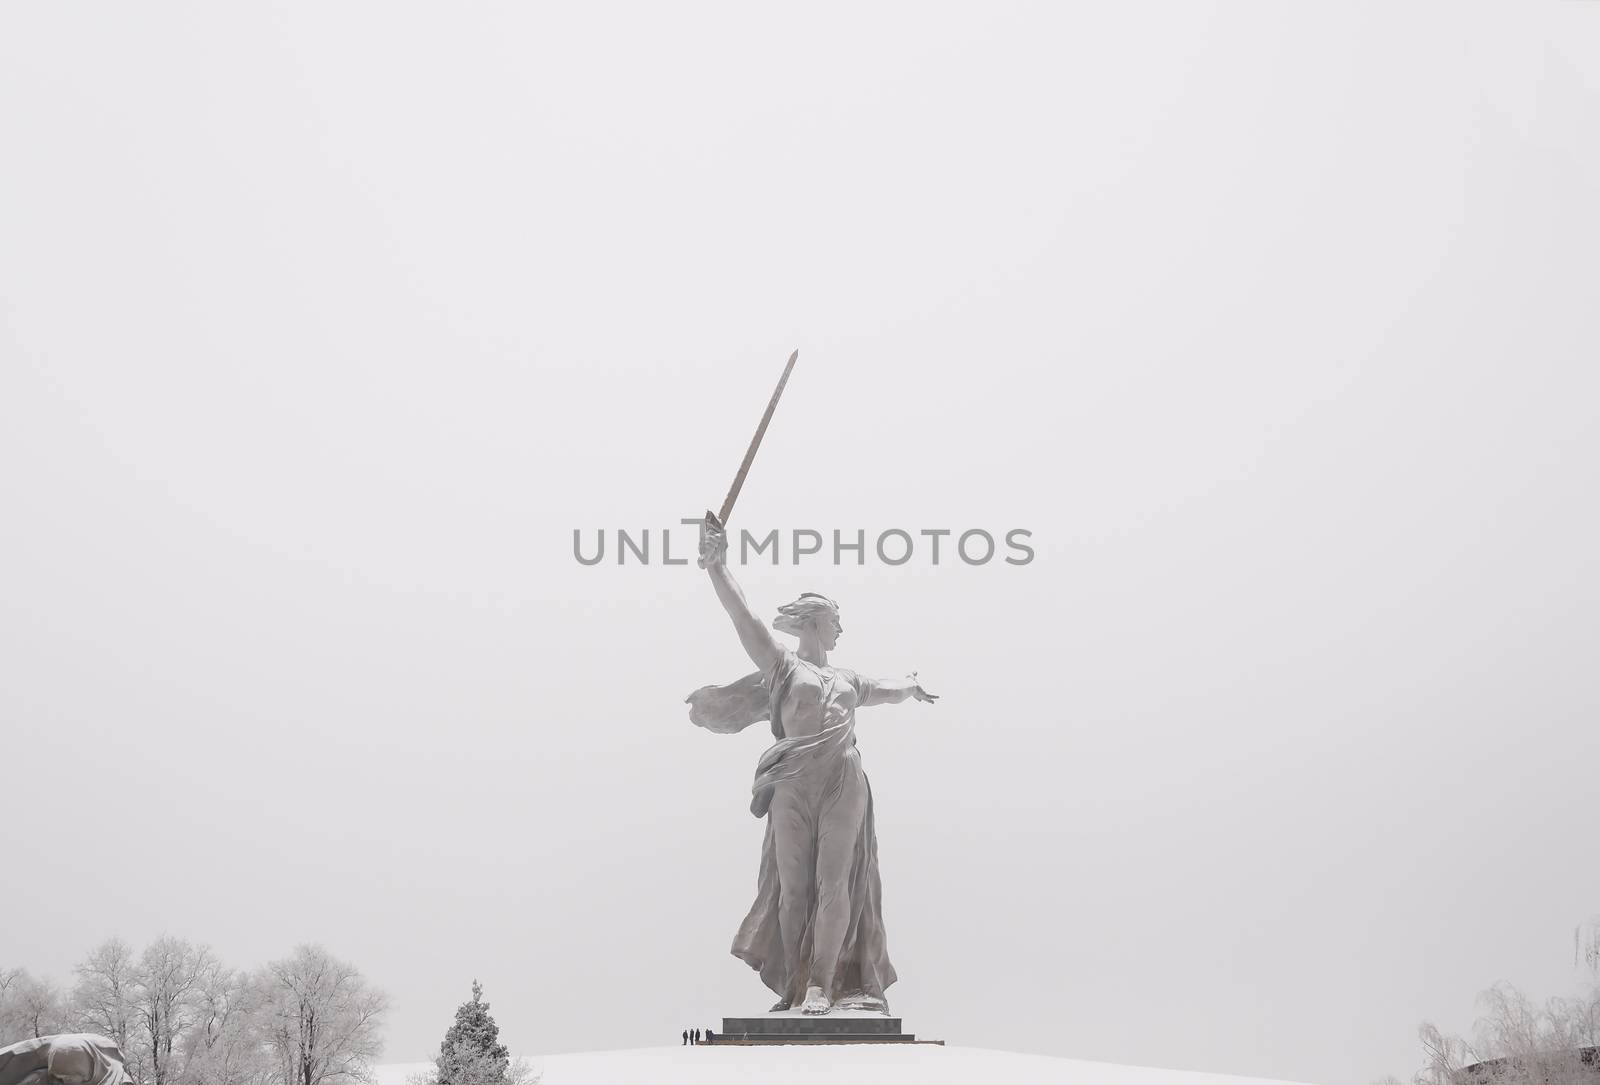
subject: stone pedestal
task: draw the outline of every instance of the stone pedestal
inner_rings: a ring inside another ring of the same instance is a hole
[[[818,1016],[804,1015],[794,1010],[749,1017],[723,1018],[723,1028],[709,1041],[714,1044],[810,1044],[917,1043],[915,1035],[902,1031],[902,1019],[865,1011],[838,1011]]]

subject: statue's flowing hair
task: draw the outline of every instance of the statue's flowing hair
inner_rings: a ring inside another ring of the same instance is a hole
[[[839,606],[834,600],[818,593],[806,592],[793,602],[781,606],[777,617],[772,621],[773,629],[798,637],[808,623],[818,616],[825,615],[837,622],[839,615]]]

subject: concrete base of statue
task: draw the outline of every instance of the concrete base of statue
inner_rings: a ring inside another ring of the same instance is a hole
[[[942,1041],[920,1041],[902,1028],[902,1019],[873,1011],[851,1010],[836,1010],[825,1015],[807,1015],[795,1010],[763,1013],[755,1016],[723,1018],[722,1027],[711,1039],[712,1044],[744,1045],[886,1043],[942,1043]]]

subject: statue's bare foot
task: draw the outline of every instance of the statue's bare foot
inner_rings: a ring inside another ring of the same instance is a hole
[[[791,1007],[791,1003],[788,998],[784,998],[772,1006],[769,1011],[774,1013],[788,1011]]]
[[[807,988],[805,999],[801,1007],[801,1013],[811,1015],[823,1015],[828,1013],[832,1008],[831,1002],[819,986],[813,985]]]
[[[886,1000],[881,997],[867,994],[863,992],[858,992],[843,996],[833,1004],[835,1009],[845,1011],[862,1011],[873,1012],[888,1016],[889,1010]]]

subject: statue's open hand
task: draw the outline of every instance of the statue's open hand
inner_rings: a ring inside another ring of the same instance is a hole
[[[700,540],[699,567],[703,569],[725,564],[727,543],[725,530],[712,514],[708,512],[702,525]]]
[[[910,677],[912,681],[911,696],[916,700],[928,703],[933,703],[937,701],[938,696],[927,692],[920,684],[916,672],[911,672]]]

